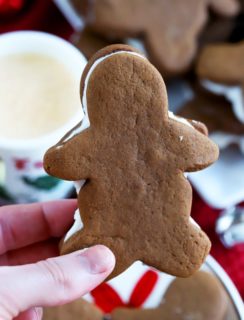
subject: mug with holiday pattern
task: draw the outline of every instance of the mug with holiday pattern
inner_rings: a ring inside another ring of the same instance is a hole
[[[0,79],[0,203],[20,203],[49,200],[66,197],[71,191],[74,183],[64,181],[48,176],[44,171],[42,161],[45,151],[56,142],[70,129],[82,119],[83,113],[80,105],[79,90],[80,77],[86,64],[86,59],[74,46],[60,38],[43,32],[25,31],[18,31],[4,34],[0,36],[0,66],[1,70]]]

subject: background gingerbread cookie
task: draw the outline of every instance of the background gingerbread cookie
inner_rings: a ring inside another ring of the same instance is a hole
[[[157,0],[153,1],[149,0],[98,0],[92,1],[86,0],[82,7],[74,1],[74,5],[83,16],[87,25],[94,31],[101,34],[109,39],[118,38],[139,37],[142,41],[148,54],[150,60],[159,70],[165,76],[180,73],[186,70],[190,65],[196,53],[198,37],[208,19],[208,10],[209,8],[218,14],[229,17],[234,16],[239,12],[240,6],[238,1],[234,0],[174,0],[170,1],[166,0]]]
[[[224,320],[227,312],[228,300],[227,296],[222,286],[216,278],[210,274],[202,271],[200,271],[186,279],[181,279],[179,278],[173,281],[163,297],[161,305],[157,308],[144,310],[118,309],[112,313],[112,320],[125,320],[123,319],[132,320],[181,320],[185,319],[198,320]]]
[[[47,151],[44,161],[45,168],[48,173],[62,179],[80,181],[80,187],[86,179],[86,184],[78,191],[79,210],[75,230],[64,241],[60,252],[65,253],[100,243],[110,247],[115,254],[117,261],[113,276],[117,275],[130,266],[134,261],[139,260],[162,271],[179,276],[189,276],[200,267],[209,251],[210,243],[206,235],[190,218],[192,194],[191,186],[185,177],[184,172],[196,171],[207,167],[218,158],[218,147],[204,135],[204,126],[196,122],[196,128],[187,120],[174,116],[168,109],[166,88],[159,72],[141,55],[128,46],[116,45],[107,47],[97,53],[89,62],[83,74],[81,84],[81,100],[86,115],[82,124],[66,135],[58,144]]]
[[[244,154],[244,123],[240,122],[237,118],[233,111],[231,103],[223,96],[214,95],[214,94],[198,88],[194,93],[194,98],[190,101],[185,104],[180,110],[178,114],[181,116],[188,118],[193,118],[206,124],[209,130],[210,136],[218,145],[220,149],[224,149],[231,145],[237,145]]]
[[[244,123],[244,48],[244,41],[234,44],[222,44],[205,46],[199,58],[196,69],[197,74],[203,86],[208,90],[218,95],[223,95],[231,102],[235,116],[240,122]]]
[[[79,320],[77,319],[86,320],[103,320],[103,315],[102,311],[94,305],[82,299],[79,299],[71,303],[64,305],[55,307],[45,308],[44,311],[43,320]]]
[[[98,34],[93,32],[93,31],[88,28],[84,28],[82,31],[73,35],[71,40],[74,45],[85,55],[87,59],[91,58],[96,52],[104,47],[112,44],[112,42]]]

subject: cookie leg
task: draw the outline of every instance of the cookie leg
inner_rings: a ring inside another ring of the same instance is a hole
[[[200,268],[210,250],[211,244],[208,238],[203,231],[196,226],[191,226],[182,232],[183,233],[175,236],[170,243],[166,243],[160,242],[164,244],[162,245],[159,244],[154,246],[154,250],[151,251],[147,250],[147,256],[143,258],[143,262],[149,266],[153,266],[160,271],[179,277],[187,277],[191,275]]]
[[[60,246],[60,250],[61,254],[67,254],[77,250],[84,249],[90,247],[94,245],[101,244],[106,246],[111,249],[114,254],[116,258],[116,265],[114,270],[108,279],[111,279],[118,275],[124,271],[131,266],[134,261],[131,257],[130,251],[126,249],[127,245],[125,244],[125,240],[121,238],[102,236],[97,237],[90,233],[81,231],[75,234],[66,241],[62,240]]]
[[[77,153],[77,149],[72,147],[67,145],[59,147],[53,147],[45,154],[44,159],[44,168],[48,174],[56,177],[61,179],[74,181],[82,179],[86,179],[89,175],[90,170],[89,169],[89,164],[85,156],[83,157]]]

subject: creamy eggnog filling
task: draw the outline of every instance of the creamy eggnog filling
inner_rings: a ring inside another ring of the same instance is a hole
[[[67,67],[52,57],[37,53],[18,53],[0,56],[0,137],[7,139],[32,139],[41,137],[59,129],[74,117],[77,113],[81,113],[79,96],[77,94],[79,91],[79,81]]]
[[[124,53],[132,55],[137,56],[143,59],[147,59],[145,57],[135,52],[125,51],[118,51],[104,56],[96,60],[93,64],[88,72],[87,76],[85,80],[82,101],[82,106],[84,114],[84,117],[79,127],[77,127],[72,131],[70,133],[63,142],[63,144],[75,136],[83,131],[90,126],[87,104],[87,98],[86,94],[89,81],[91,75],[96,67],[103,61],[114,55],[120,54],[124,54]],[[72,227],[68,232],[65,237],[64,241],[66,241],[78,231],[79,231],[83,228],[83,224],[80,215],[79,209],[77,209],[75,213],[75,218],[74,216],[75,221]],[[186,119],[176,116],[170,111],[168,111],[169,118],[186,125],[194,129],[194,128]],[[78,195],[80,191],[86,180],[74,181],[74,183]],[[190,216],[190,222],[195,225],[196,225],[200,228]],[[58,146],[62,148],[62,145]]]
[[[227,100],[229,100],[232,105],[232,108],[235,115],[238,120],[242,123],[244,123],[244,98],[242,90],[243,89],[239,86],[230,86],[217,83],[207,80],[203,80],[202,83],[203,87],[204,87],[208,90],[218,95],[223,95],[225,96]]]

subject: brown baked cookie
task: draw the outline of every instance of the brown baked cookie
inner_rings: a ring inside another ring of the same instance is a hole
[[[161,320],[182,320],[186,319],[193,320],[224,320],[227,310],[228,302],[228,298],[221,284],[215,277],[208,273],[200,271],[196,273],[192,276],[186,279],[181,279],[179,278],[172,282],[172,283],[165,294],[161,305],[157,308],[153,309],[140,309],[136,310],[126,309],[117,309],[112,314],[112,320]]]
[[[178,115],[187,118],[193,118],[206,124],[210,133],[217,132],[215,131],[239,135],[244,135],[244,124],[239,121],[236,117],[233,111],[231,103],[223,96],[215,95],[200,89],[195,92],[195,97],[190,101],[185,104],[179,112]]]
[[[89,114],[90,126],[86,116],[81,126],[77,126],[62,139],[58,144],[47,151],[44,161],[44,167],[49,174],[67,180],[86,180],[84,187],[79,192],[78,199],[80,215],[85,227],[80,223],[80,227],[64,241],[61,250],[63,254],[100,243],[108,246],[115,254],[117,262],[112,276],[117,275],[130,266],[134,261],[139,260],[164,272],[185,277],[190,275],[200,267],[209,251],[210,243],[204,232],[190,220],[190,214],[192,198],[192,189],[183,172],[197,171],[211,165],[218,157],[218,147],[203,134],[203,125],[192,126],[189,122],[168,112],[168,105],[166,89],[161,75],[146,58],[134,51],[132,47],[121,45],[108,46],[95,54],[86,67],[81,80],[81,99],[85,114]]]
[[[240,6],[238,0],[142,0],[96,0],[92,1],[86,0],[84,5],[85,9],[76,7],[83,15],[87,25],[97,32],[109,38],[114,38],[142,37],[150,60],[164,76],[169,75],[177,74],[186,70],[191,63],[196,52],[198,35],[202,30],[208,18],[208,8],[212,9],[220,15],[229,16],[237,15]]]
[[[238,43],[232,44],[226,43],[206,46],[202,51],[200,55],[197,63],[196,70],[197,74],[200,79],[206,79],[215,82],[228,85],[244,85],[244,41]]]
[[[103,318],[103,312],[94,305],[82,299],[80,299],[65,305],[54,307],[46,308],[44,309],[44,313],[43,320],[102,320]]]
[[[210,45],[205,47],[200,55],[196,69],[197,74],[203,86],[210,91],[218,95],[224,95],[232,105],[235,116],[244,125],[244,41],[241,42],[234,44],[226,44]]]
[[[88,28],[85,28],[80,32],[76,34],[72,38],[71,40],[74,45],[85,55],[87,59],[90,59],[92,55],[96,53],[96,52],[104,47],[109,45],[113,43],[112,42],[98,34],[92,31]]]

